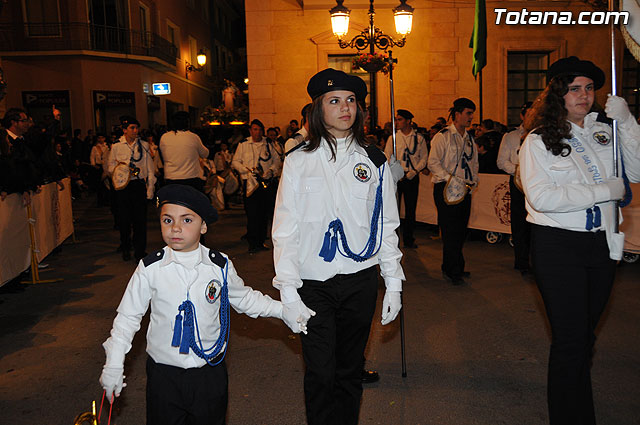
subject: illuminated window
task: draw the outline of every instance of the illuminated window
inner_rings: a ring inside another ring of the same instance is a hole
[[[632,55],[629,50],[625,48],[623,59],[622,90],[622,95],[628,103],[631,112],[637,119],[640,115],[640,64]],[[610,86],[607,91],[611,91]]]
[[[350,75],[354,75],[358,76],[364,80],[367,86],[368,93],[370,93],[370,75],[369,73],[358,68],[353,68],[353,61],[356,56],[355,53],[351,55],[328,55],[328,67],[340,70]],[[369,108],[370,96],[367,96],[366,103]]]

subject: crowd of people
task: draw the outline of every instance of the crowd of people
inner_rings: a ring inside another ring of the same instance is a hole
[[[604,85],[604,72],[592,63],[572,57],[556,61],[548,71],[549,84],[537,100],[522,105],[520,126],[507,133],[505,126],[488,118],[474,127],[475,102],[463,97],[453,100],[447,119],[441,117],[427,130],[415,124],[410,110],[396,110],[394,136],[390,124],[366,136],[366,86],[361,79],[330,68],[312,76],[306,89],[312,101],[302,109],[300,122],[292,120],[282,136],[279,127],[267,128],[256,118],[249,126],[191,131],[188,112],[174,114],[168,130],[141,131],[137,118],[123,115],[118,132],[111,135],[73,132],[73,138],[59,126],[59,113],[46,125],[35,125],[23,109],[12,108],[5,114],[1,136],[0,193],[19,193],[26,204],[40,185],[70,177],[74,197],[93,190],[100,205],[111,204],[125,262],[131,259],[130,249],[140,262],[119,308],[111,338],[104,343],[107,359],[100,381],[110,397],[119,395],[124,386],[123,361],[143,315],[151,304],[151,323],[148,338],[148,417],[154,423],[165,423],[166,418],[189,418],[197,423],[223,423],[227,397],[225,356],[228,306],[248,314],[281,318],[301,339],[305,367],[304,390],[308,424],[357,424],[361,398],[364,354],[375,309],[379,274],[385,283],[381,322],[384,326],[394,320],[401,309],[404,274],[401,262],[399,204],[404,201],[405,215],[401,232],[404,249],[416,249],[415,218],[420,175],[431,178],[442,243],[443,278],[457,286],[469,283],[463,252],[473,193],[485,173],[509,173],[515,270],[534,274],[552,330],[548,382],[550,424],[595,424],[590,374],[596,326],[607,303],[625,236],[617,230],[618,205],[624,205],[630,194],[628,182],[640,182],[640,127],[622,98],[610,96],[603,110],[594,103],[594,92]],[[226,209],[233,198],[243,203],[247,219],[246,239],[250,254],[272,248],[265,244],[271,222],[275,274],[273,284],[280,292],[280,302],[245,287],[226,255],[204,246],[207,229],[217,218],[216,209]],[[151,255],[146,252],[147,200],[159,197],[162,234],[167,246]],[[195,305],[216,323],[194,336]],[[617,122],[620,136],[619,153],[612,153],[612,119]],[[196,284],[204,300],[190,293],[191,285]],[[212,408],[202,409],[185,400],[193,399]],[[199,379],[195,392],[183,383]],[[168,289],[169,276],[180,285]],[[204,350],[202,338],[214,352]]]

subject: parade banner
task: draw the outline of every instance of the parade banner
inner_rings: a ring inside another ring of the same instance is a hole
[[[61,191],[56,183],[52,183],[42,186],[41,192],[32,196],[32,211],[34,222],[35,245],[37,250],[37,258],[39,263],[73,233],[73,222],[70,183],[70,179],[66,177],[63,181],[65,189]],[[22,196],[13,193],[0,203],[0,281],[2,285],[17,276],[29,267],[30,263],[31,245],[29,227],[26,208],[22,204]]]
[[[474,191],[472,196],[471,211],[468,227],[472,229],[510,234],[510,203],[509,176],[496,174],[480,174],[478,187]],[[620,226],[620,230],[625,233],[625,252],[640,253],[640,183],[631,185],[634,196],[631,204],[622,209],[623,222]],[[421,175],[416,216],[416,221],[437,225],[437,212],[433,198],[433,187],[430,176]]]

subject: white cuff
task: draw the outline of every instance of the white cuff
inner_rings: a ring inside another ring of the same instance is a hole
[[[595,199],[595,203],[607,202],[611,200],[611,195],[609,187],[606,183],[602,184],[592,185],[594,195]]]
[[[300,300],[301,298],[297,291],[296,287],[292,285],[283,285],[280,290],[280,296],[282,304],[286,304]]]
[[[397,278],[394,278],[388,277],[384,279],[385,281],[386,290],[389,291],[396,291],[401,292],[402,290],[402,280]]]

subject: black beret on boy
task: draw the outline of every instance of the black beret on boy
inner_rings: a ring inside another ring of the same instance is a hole
[[[308,94],[314,99],[328,92],[342,90],[354,92],[358,101],[364,101],[367,95],[367,88],[365,82],[359,77],[355,76],[351,76],[341,71],[330,68],[328,68],[312,76],[307,87]]]
[[[590,78],[594,83],[594,89],[596,90],[602,87],[605,81],[605,75],[603,71],[591,61],[581,60],[575,56],[561,59],[553,63],[549,68],[547,72],[547,76],[549,83],[554,77],[565,76],[582,76]]]
[[[140,126],[140,124],[138,120],[134,117],[133,116],[123,115],[124,116],[120,116],[120,120],[122,128],[125,129],[130,125],[133,124]]]
[[[194,188],[190,186],[178,184],[171,184],[161,188],[157,194],[157,206],[160,207],[165,204],[177,204],[192,210],[203,219],[205,223],[210,224],[218,220],[218,212],[212,205],[210,201],[206,195]]]
[[[410,120],[414,118],[414,116],[410,111],[403,109],[398,109],[397,112],[398,115],[408,120]]]
[[[462,111],[467,108],[471,109],[475,111],[476,107],[475,103],[471,100],[467,98],[462,97],[457,99],[453,102],[453,110],[458,111]]]

